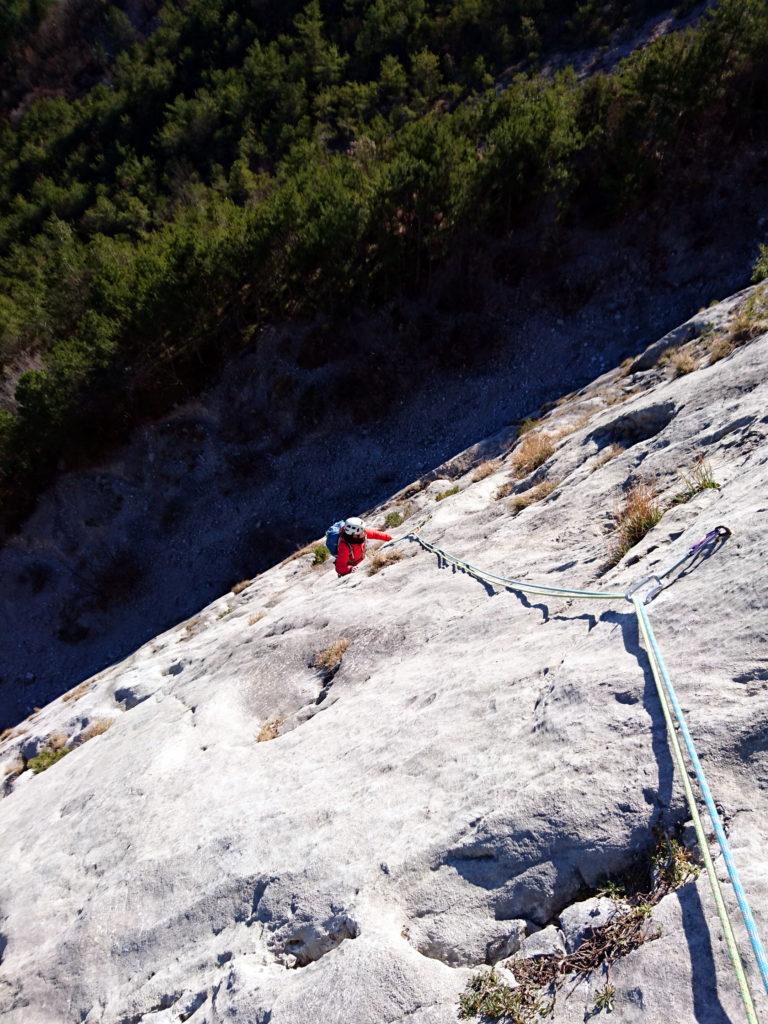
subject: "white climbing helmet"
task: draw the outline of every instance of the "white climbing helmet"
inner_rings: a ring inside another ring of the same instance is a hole
[[[358,517],[350,517],[345,520],[344,527],[344,532],[351,535],[360,534],[364,532],[364,525],[362,520]]]

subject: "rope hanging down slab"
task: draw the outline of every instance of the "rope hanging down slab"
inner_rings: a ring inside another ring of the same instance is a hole
[[[690,559],[710,552],[716,543],[731,534],[726,527],[719,526],[711,531],[664,571],[641,579],[625,593],[593,591],[570,588],[559,588],[505,577],[479,568],[424,540],[415,531],[383,546],[388,547],[405,541],[414,542],[437,557],[442,564],[451,565],[482,581],[523,593],[569,599],[628,601],[633,605],[640,633],[643,638],[664,716],[670,743],[682,782],[717,911],[749,1024],[759,1024],[719,881],[716,874],[670,709],[672,708],[721,851],[764,987],[768,993],[768,962],[749,903],[739,877],[723,825],[680,705],[652,629],[645,607],[664,587],[663,580]]]

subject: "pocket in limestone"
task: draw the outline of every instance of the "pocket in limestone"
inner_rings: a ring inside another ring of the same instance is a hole
[[[603,450],[612,444],[618,444],[625,448],[629,448],[643,441],[649,440],[664,430],[675,416],[678,410],[674,402],[669,401],[647,405],[622,413],[610,422],[601,424],[597,429],[586,436],[582,443],[596,443],[599,450]]]
[[[289,968],[304,967],[326,955],[346,940],[359,936],[359,926],[343,901],[326,889],[314,890],[301,878],[295,885],[287,880],[272,880],[258,903],[254,916],[263,924],[263,939],[268,949],[278,962]]]

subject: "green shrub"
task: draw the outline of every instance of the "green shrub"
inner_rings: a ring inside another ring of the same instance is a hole
[[[402,512],[398,510],[394,510],[387,513],[384,520],[384,525],[385,529],[391,529],[399,527],[403,523],[404,519]]]
[[[27,768],[31,770],[36,774],[43,772],[56,763],[69,753],[69,750],[62,748],[55,750],[45,748],[32,758],[27,761]]]
[[[768,245],[764,244],[760,244],[757,258],[753,268],[752,280],[755,284],[768,278]]]
[[[319,566],[326,562],[329,556],[329,550],[323,542],[314,546],[312,550],[313,554],[312,563],[313,566]]]

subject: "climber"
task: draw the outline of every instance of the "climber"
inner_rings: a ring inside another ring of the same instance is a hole
[[[335,561],[335,566],[338,576],[345,576],[350,574],[365,557],[366,540],[376,540],[389,541],[393,538],[389,534],[367,529],[359,517],[350,517],[345,520],[338,533],[338,545]]]

